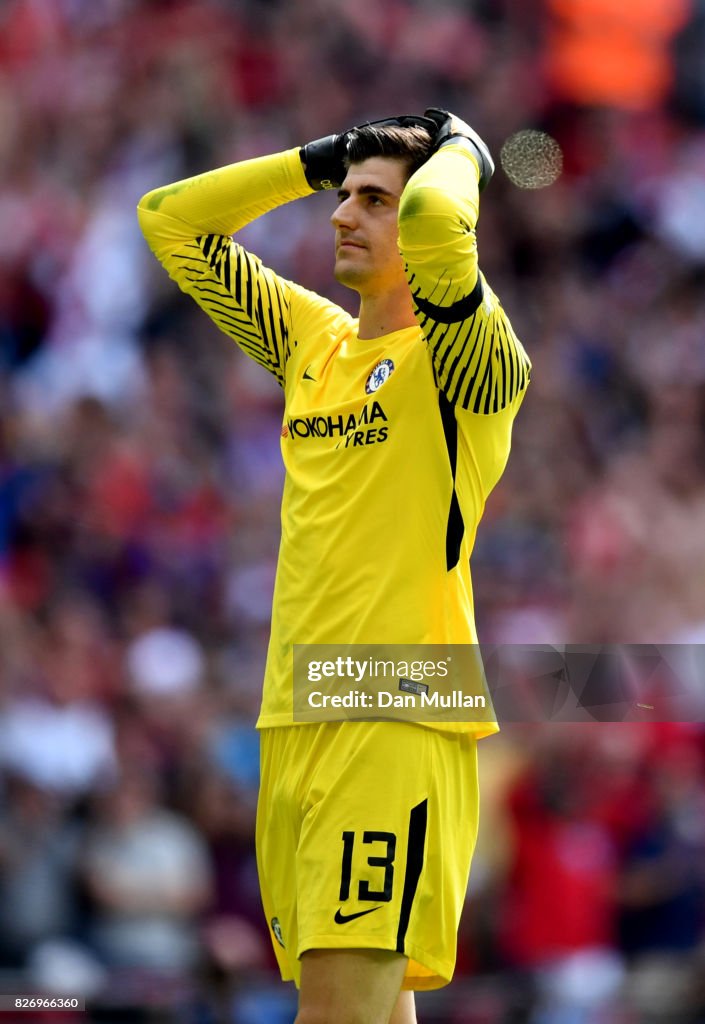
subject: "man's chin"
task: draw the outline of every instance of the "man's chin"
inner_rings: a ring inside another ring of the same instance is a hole
[[[344,286],[357,290],[364,281],[366,276],[364,272],[358,267],[347,265],[342,261],[338,260],[334,267],[334,276],[337,282]]]

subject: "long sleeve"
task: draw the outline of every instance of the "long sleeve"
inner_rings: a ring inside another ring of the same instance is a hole
[[[315,310],[325,313],[326,301],[276,275],[229,236],[257,217],[285,203],[311,193],[296,148],[283,153],[234,164],[159,188],[147,193],[138,204],[138,220],[150,248],[182,290],[191,295],[220,328],[240,345],[243,351],[275,375],[282,386],[292,345],[292,326],[297,310],[300,318]]]
[[[524,392],[529,380],[530,362],[499,302],[479,272],[475,229],[479,207],[477,163],[462,139],[441,148],[410,179],[401,198],[399,214],[399,244],[414,302],[415,313],[431,350],[437,385],[452,404],[474,413],[491,414],[508,407]]]

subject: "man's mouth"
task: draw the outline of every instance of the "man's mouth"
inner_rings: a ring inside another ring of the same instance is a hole
[[[350,239],[341,239],[338,244],[338,249],[347,248],[357,248],[361,249],[364,248],[363,243]]]

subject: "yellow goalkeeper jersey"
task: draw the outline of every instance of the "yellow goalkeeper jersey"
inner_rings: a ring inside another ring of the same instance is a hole
[[[512,424],[528,383],[530,363],[497,298],[478,270],[475,231],[478,207],[477,164],[462,143],[444,146],[411,177],[400,200],[399,243],[419,325],[372,339],[357,338],[357,321],[338,306],[274,273],[230,238],[241,226],[276,206],[311,193],[296,150],[231,165],[148,193],[139,204],[140,223],[148,242],[171,276],[243,350],[278,378],[285,394],[280,446],[286,471],[282,508],[282,531],[259,727],[292,724],[292,650],[294,644],[476,644],[469,560],[485,501],[504,469],[510,448]],[[469,721],[442,726],[486,734],[496,726]]]

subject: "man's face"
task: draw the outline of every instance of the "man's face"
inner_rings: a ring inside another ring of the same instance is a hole
[[[363,295],[381,294],[397,287],[405,281],[402,263],[397,244],[398,232],[397,216],[399,200],[407,179],[407,168],[403,160],[386,157],[374,157],[351,165],[338,193],[339,204],[331,218],[335,231],[335,276],[338,281]]]

